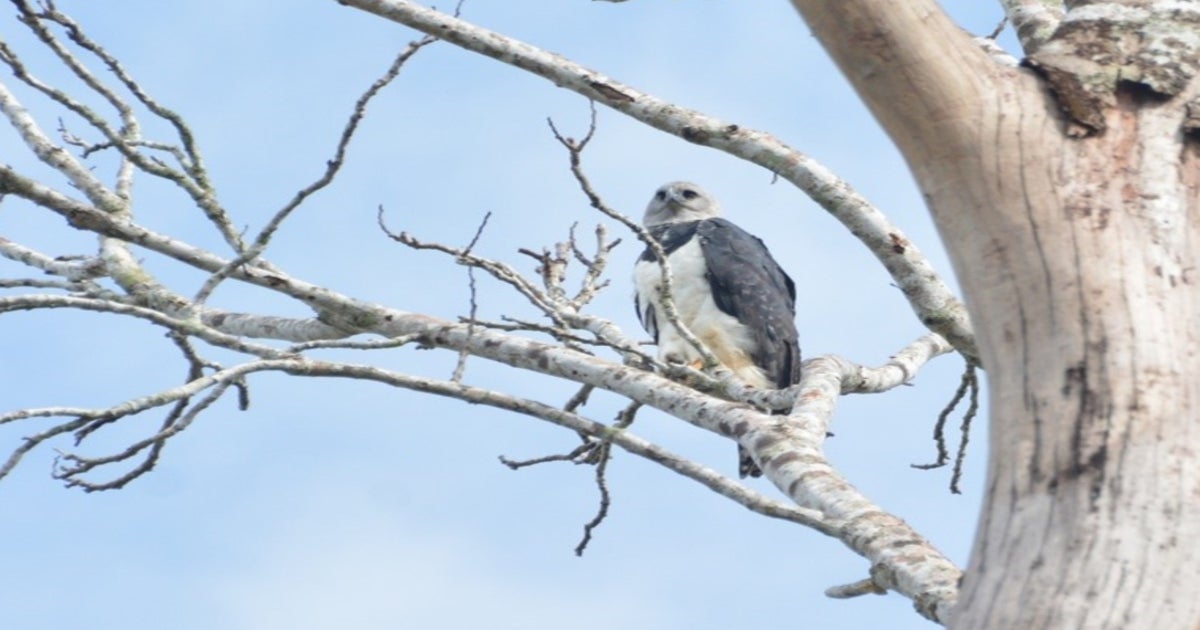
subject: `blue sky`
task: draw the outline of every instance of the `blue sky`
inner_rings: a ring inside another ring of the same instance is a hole
[[[169,445],[157,470],[119,492],[84,494],[50,479],[53,450],[36,450],[0,487],[0,627],[9,628],[419,628],[724,628],[779,624],[828,629],[931,627],[898,595],[830,601],[824,588],[866,577],[867,562],[820,534],[754,515],[688,481],[622,452],[609,466],[613,508],[583,559],[571,552],[597,504],[589,470],[564,464],[511,472],[496,457],[531,457],[571,448],[576,436],[539,421],[375,385],[263,376],[250,379],[252,406],[244,413],[224,399]],[[442,256],[403,249],[378,232],[374,213],[382,203],[390,225],[426,239],[466,244],[486,211],[494,215],[476,251],[531,269],[515,249],[561,241],[574,221],[587,228],[602,221],[579,194],[545,122],[551,116],[565,133],[582,135],[589,115],[585,99],[497,62],[439,43],[420,52],[371,109],[340,180],[307,203],[281,231],[267,257],[293,274],[360,298],[453,319],[468,307],[465,271]],[[172,2],[59,0],[161,100],[192,124],[225,204],[252,231],[322,170],[355,99],[415,33],[327,0]],[[768,130],[834,169],[882,208],[948,277],[951,271],[905,166],[786,1],[638,0],[617,4],[579,0],[470,0],[463,17],[574,59],[627,84],[744,126]],[[764,239],[800,287],[798,323],[805,356],[834,353],[875,365],[923,332],[900,295],[870,254],[802,194],[757,167],[649,129],[601,107],[598,135],[583,159],[593,182],[612,206],[637,216],[658,184],[680,178],[700,182],[721,200],[729,217]],[[826,450],[848,478],[874,500],[906,519],[961,565],[966,562],[982,489],[986,426],[976,423],[962,497],[947,493],[949,471],[920,472],[908,466],[932,459],[931,424],[956,387],[962,361],[943,356],[899,392],[843,399]],[[14,313],[0,318],[0,410],[47,405],[105,406],[179,382],[186,369],[160,331],[104,314]],[[134,194],[138,220],[224,254],[199,212],[171,189],[143,177]],[[0,234],[55,255],[90,252],[93,242],[48,214],[9,198],[0,207]],[[634,431],[733,475],[734,446],[669,417],[644,412]],[[566,401],[572,387],[474,360],[467,381],[551,401]],[[629,273],[637,249],[629,238],[614,254],[611,289],[594,303],[597,312],[636,332]],[[264,292],[227,283],[211,299],[215,307],[301,316],[305,309]],[[455,357],[405,348],[359,358],[397,369],[446,378]],[[34,49],[9,8],[0,19],[0,32],[44,78],[69,85],[59,68]],[[942,3],[973,33],[988,33],[1001,18],[994,3],[959,0]],[[146,434],[158,419],[148,415],[108,429],[82,450],[95,455]],[[500,286],[482,285],[481,316],[531,316],[529,307]],[[61,179],[32,162],[8,127],[0,131],[0,158],[61,188]],[[141,251],[149,268],[183,293],[195,292],[204,277]],[[50,132],[59,113],[26,90],[18,93]],[[42,424],[0,427],[0,444],[9,449]],[[595,418],[610,419],[621,401],[600,394],[587,409]],[[27,276],[20,266],[0,259],[0,277]],[[96,172],[111,178],[111,163],[100,160]],[[165,131],[146,119],[148,136]]]

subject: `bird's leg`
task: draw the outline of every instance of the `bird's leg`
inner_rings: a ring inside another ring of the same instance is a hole
[[[703,367],[703,359],[697,359],[689,360],[685,353],[677,351],[668,351],[660,353],[660,359],[665,363],[690,367],[698,370]]]

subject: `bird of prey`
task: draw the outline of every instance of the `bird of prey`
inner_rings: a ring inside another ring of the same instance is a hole
[[[654,194],[645,211],[643,226],[661,245],[672,274],[672,299],[680,321],[713,353],[720,363],[752,387],[783,389],[799,381],[801,357],[795,325],[795,285],[773,258],[761,240],[723,218],[719,203],[697,185],[683,181],[664,184]],[[699,365],[702,357],[666,318],[661,295],[661,267],[653,250],[648,246],[635,265],[635,303],[639,320],[658,346],[660,359],[667,362]],[[763,473],[745,450],[739,446],[739,476],[759,476]]]

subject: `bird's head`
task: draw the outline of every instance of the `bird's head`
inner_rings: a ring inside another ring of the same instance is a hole
[[[676,181],[664,185],[657,189],[646,209],[642,223],[647,226],[665,223],[696,221],[721,216],[722,210],[718,202],[700,187],[690,182]]]

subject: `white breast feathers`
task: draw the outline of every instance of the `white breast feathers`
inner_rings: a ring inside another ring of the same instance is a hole
[[[705,258],[697,237],[693,239],[666,256],[672,273],[673,301],[681,322],[710,349],[722,364],[752,386],[766,388],[772,387],[764,374],[753,362],[754,341],[747,328],[732,316],[721,311],[714,300],[711,286],[707,277]],[[678,332],[665,315],[660,297],[661,273],[658,263],[642,260],[635,265],[634,280],[640,306],[643,310],[642,322],[655,321],[657,330],[650,330],[651,334],[656,334],[660,359],[668,362],[693,364],[701,361],[700,355]],[[653,317],[647,317],[649,309],[653,309]]]

